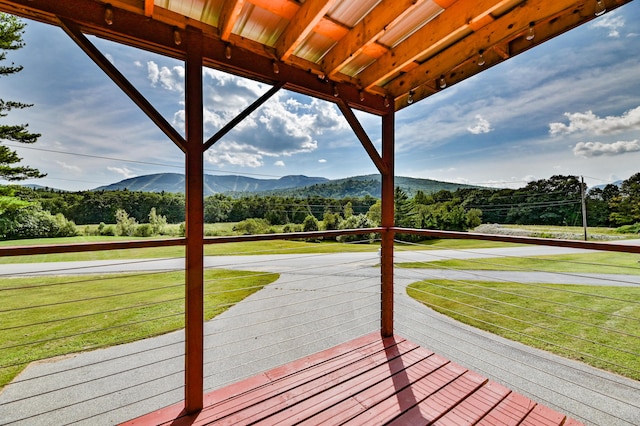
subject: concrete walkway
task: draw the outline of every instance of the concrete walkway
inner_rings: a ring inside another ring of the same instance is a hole
[[[251,296],[206,324],[205,389],[211,390],[376,330],[379,326],[379,269],[374,267],[379,260],[374,252],[332,255],[267,256],[208,258],[210,266],[282,273],[279,280]],[[183,332],[175,332],[155,338],[32,364],[0,394],[0,424],[33,425],[112,425],[183,400]],[[396,269],[396,333],[503,384],[531,398],[591,425],[640,425],[640,384],[636,382],[506,340],[464,325],[429,310],[406,295],[405,286],[424,277],[425,270]],[[92,266],[110,268],[106,264]],[[167,264],[153,267],[167,268]]]

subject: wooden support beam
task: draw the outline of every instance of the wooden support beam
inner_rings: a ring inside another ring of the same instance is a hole
[[[218,26],[220,38],[225,41],[228,41],[232,31],[245,3],[245,0],[226,0],[223,5],[223,7],[219,17]]]
[[[144,12],[145,16],[152,17],[153,15],[155,4],[154,0],[144,0]]]
[[[349,106],[343,101],[339,101],[337,105],[343,114],[348,123],[363,146],[371,159],[381,174],[387,174],[387,166],[381,157],[362,126],[357,118]]]
[[[279,38],[275,45],[276,53],[279,59],[286,61],[293,53],[302,41],[306,38],[316,25],[324,16],[333,4],[335,0],[306,0],[302,5],[288,25],[284,32]]]
[[[363,88],[368,88],[398,73],[416,59],[437,54],[468,35],[477,27],[472,24],[479,22],[488,22],[484,18],[489,16],[494,10],[504,8],[506,4],[519,3],[525,0],[479,0],[477,1],[458,1],[416,32],[401,44],[383,56],[373,65],[362,71],[359,75]]]
[[[394,267],[393,263],[394,253],[394,233],[393,229],[395,212],[394,207],[394,195],[395,189],[394,185],[395,163],[394,154],[395,146],[395,113],[391,112],[382,117],[382,159],[385,164],[385,171],[382,175],[382,189],[381,198],[382,202],[381,225],[386,231],[382,232],[381,251],[381,336],[386,337],[392,336],[394,332]]]
[[[170,139],[183,151],[185,151],[185,140],[175,129],[125,77],[84,35],[74,23],[63,18],[59,18],[60,26],[70,37],[114,82],[166,135]]]
[[[187,146],[185,171],[186,179],[186,277],[185,350],[185,410],[189,413],[197,412],[203,408],[204,352],[204,199],[203,193],[204,185],[203,142],[203,97],[202,93],[203,59],[203,36],[199,30],[188,27],[186,32],[187,56],[185,63],[185,101]]]
[[[207,150],[248,116],[268,100],[284,86],[284,83],[280,82],[275,85],[236,117],[235,117],[206,142],[203,147],[203,151]]]
[[[322,67],[326,74],[332,76],[345,66],[348,62],[356,57],[364,50],[409,14],[418,6],[426,0],[383,0],[341,40],[330,51],[323,60]]]

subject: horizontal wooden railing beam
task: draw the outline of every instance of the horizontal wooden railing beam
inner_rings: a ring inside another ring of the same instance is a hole
[[[617,252],[636,253],[640,254],[640,246],[605,242],[542,238],[448,231],[393,227],[389,228],[381,227],[344,230],[302,232],[248,235],[209,237],[204,239],[204,244],[220,244],[238,242],[247,242],[277,240],[292,240],[313,238],[334,237],[342,235],[354,235],[363,234],[392,232],[439,238],[458,239],[471,239],[523,244],[553,246]],[[88,251],[95,251],[176,246],[186,246],[186,238],[173,238],[171,239],[137,240],[129,241],[45,245],[27,246],[14,246],[0,247],[0,257],[46,254],[73,253]]]
[[[173,238],[170,239],[136,240],[129,241],[86,243],[62,244],[0,247],[0,257],[46,254],[71,253],[90,251],[98,251],[175,246],[186,246],[186,238]],[[216,244],[236,242],[244,242],[278,240],[291,240],[311,238],[333,237],[341,235],[347,235],[377,233],[383,232],[385,228],[359,228],[361,229],[286,233],[210,237],[204,239],[204,244]]]
[[[395,233],[419,235],[440,238],[484,240],[511,243],[535,245],[553,246],[593,250],[633,253],[640,253],[640,246],[632,245],[617,244],[609,242],[600,242],[560,239],[555,239],[532,237],[515,236],[462,232],[418,229],[393,227],[392,229]]]
[[[186,238],[174,238],[172,239],[163,239],[141,240],[110,242],[84,243],[23,246],[14,246],[0,247],[0,257],[45,254],[72,253],[91,251],[97,251],[127,249],[178,246],[186,244]]]

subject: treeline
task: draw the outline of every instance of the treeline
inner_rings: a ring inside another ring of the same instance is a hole
[[[609,184],[601,188],[582,188],[580,177],[558,175],[528,183],[525,187],[517,189],[459,189],[452,196],[459,198],[466,209],[475,208],[481,210],[484,224],[485,223],[544,225],[563,225],[580,226],[582,222],[582,190],[584,190],[588,226],[616,227],[640,223],[640,173],[636,173],[619,185]]]
[[[122,190],[112,191],[92,191],[68,192],[43,189],[33,189],[15,186],[14,190],[15,196],[24,201],[34,202],[53,215],[60,214],[78,225],[106,223],[116,223],[116,213],[120,210],[125,210],[130,217],[141,223],[146,222],[151,209],[155,208],[157,214],[166,218],[168,223],[182,223],[185,219],[185,194],[163,192],[159,193]],[[250,195],[239,198],[221,194],[205,197],[204,204],[205,223],[236,222],[251,218],[266,219],[271,225],[283,225],[289,223],[302,224],[307,215],[312,215],[321,221],[325,212],[342,212],[348,203],[355,214],[366,214],[369,209],[378,200],[368,196],[337,199],[321,197],[296,198],[292,197]]]
[[[640,172],[621,183],[620,187],[613,185],[586,190],[577,176],[556,176],[531,182],[521,189],[464,188],[453,191],[443,190],[430,194],[418,190],[412,198],[398,186],[395,191],[395,223],[402,227],[463,231],[484,223],[562,225],[582,225],[582,194],[584,190],[589,226],[631,226],[634,231],[640,221]],[[135,224],[150,224],[150,215],[165,223],[182,223],[185,219],[185,199],[183,194],[127,191],[92,191],[70,192],[12,186],[0,188],[0,239],[29,238],[36,236],[59,236],[74,235],[75,225],[102,224],[101,232],[111,234],[111,228],[103,224],[124,224],[123,217]],[[361,197],[335,198],[315,196],[300,197],[250,195],[237,198],[223,193],[204,198],[205,223],[255,221],[242,223],[237,229],[249,233],[270,226],[287,225],[286,230],[342,229],[379,226],[380,222],[381,201],[368,195]],[[153,225],[139,231],[146,235]]]

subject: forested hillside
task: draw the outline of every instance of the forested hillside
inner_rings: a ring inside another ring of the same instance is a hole
[[[204,177],[204,192],[205,196],[213,195],[219,193],[251,193],[290,188],[298,188],[330,181],[322,177],[311,177],[299,175],[286,176],[276,179],[260,179],[235,175],[206,175]],[[149,192],[162,192],[185,193],[185,175],[176,173],[161,173],[159,174],[145,175],[127,179],[109,185],[98,187],[93,191],[106,191],[123,190]]]
[[[310,196],[329,198],[369,197],[380,198],[381,180],[380,175],[368,175],[351,177],[343,179],[331,180],[321,177],[311,177],[299,175],[286,176],[276,179],[260,179],[234,175],[204,175],[204,195],[208,196],[221,193],[240,198],[249,194],[272,195],[300,198]],[[110,185],[98,187],[93,191],[109,191],[122,190],[148,192],[158,192],[185,193],[185,178],[183,174],[173,173],[161,173],[130,178]],[[430,194],[443,190],[454,191],[461,188],[473,188],[474,186],[444,182],[427,179],[396,177],[395,183],[411,196],[420,191]]]
[[[451,230],[467,230],[482,223],[552,225],[580,225],[582,221],[582,184],[577,176],[557,176],[531,182],[521,189],[460,188],[453,191],[441,190],[431,194],[418,190],[412,195],[400,186],[395,189],[396,225],[403,227]],[[18,186],[0,186],[0,239],[27,238],[35,236],[62,236],[74,233],[76,225],[122,222],[123,218],[136,223],[182,223],[185,217],[185,202],[183,194],[166,192],[116,191],[95,191],[67,192]],[[356,197],[327,197],[308,194],[301,196],[267,195],[246,194],[242,196],[219,194],[205,197],[205,222],[210,223],[261,220],[263,230],[270,225],[291,225],[290,230],[299,229],[292,225],[303,225],[307,230],[332,229],[378,226],[380,222],[380,199],[366,195]],[[637,232],[640,226],[640,172],[618,185],[609,185],[584,191],[588,226],[626,227]],[[361,185],[370,185],[366,179],[343,183],[357,189]]]

